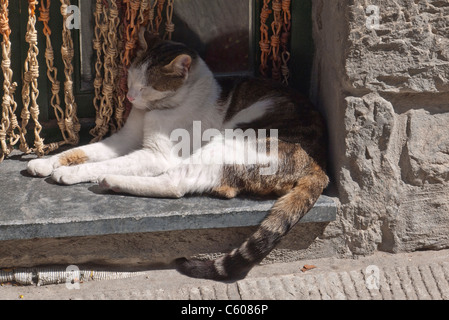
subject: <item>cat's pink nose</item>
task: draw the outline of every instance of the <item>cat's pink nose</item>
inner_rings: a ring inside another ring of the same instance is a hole
[[[132,102],[136,99],[135,98],[129,95],[127,95],[127,99],[131,102]]]

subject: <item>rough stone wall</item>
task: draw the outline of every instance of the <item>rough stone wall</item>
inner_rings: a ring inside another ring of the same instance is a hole
[[[370,254],[377,250],[394,252],[449,248],[449,0],[313,0],[314,39],[316,48],[312,86],[312,97],[327,117],[330,133],[330,169],[341,203],[338,219],[331,227],[343,230],[344,246],[340,251],[348,254]],[[372,4],[380,11],[367,10]],[[378,25],[370,28],[378,20]]]

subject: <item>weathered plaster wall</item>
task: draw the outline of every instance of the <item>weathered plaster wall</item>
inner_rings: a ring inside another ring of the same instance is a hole
[[[341,203],[338,219],[330,228],[343,230],[344,245],[340,253],[355,254],[369,254],[376,250],[395,252],[445,248],[449,248],[449,1],[422,0],[313,0],[314,39],[316,48],[312,85],[312,96],[316,103],[327,117],[330,133],[330,169]],[[367,28],[366,21],[374,21],[372,14],[365,12],[369,5],[376,5],[379,10],[379,26],[374,29]]]

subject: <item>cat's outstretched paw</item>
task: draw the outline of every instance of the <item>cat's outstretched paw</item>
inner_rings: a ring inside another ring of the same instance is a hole
[[[78,173],[78,169],[75,167],[62,167],[55,169],[51,174],[51,178],[56,182],[60,184],[69,185],[80,183],[85,181],[80,177]]]
[[[30,161],[29,161],[27,165],[27,171],[31,176],[45,177],[49,176],[53,171],[54,170],[53,163],[50,159],[35,159]]]

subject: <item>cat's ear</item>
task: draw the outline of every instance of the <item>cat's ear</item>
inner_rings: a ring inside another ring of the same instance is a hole
[[[167,72],[176,74],[185,78],[186,78],[191,67],[192,61],[192,57],[186,54],[182,54],[180,55],[179,55],[174,59],[167,65],[164,68]]]
[[[148,49],[153,47],[156,43],[160,41],[160,39],[158,36],[151,33],[144,27],[141,27],[139,30],[138,38],[140,50],[145,51],[149,50]]]

